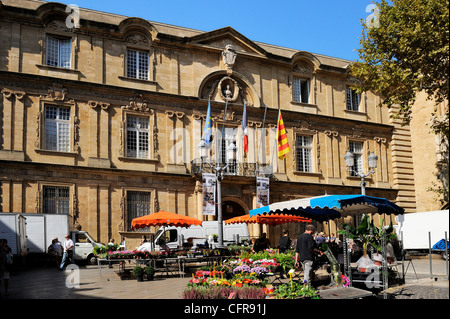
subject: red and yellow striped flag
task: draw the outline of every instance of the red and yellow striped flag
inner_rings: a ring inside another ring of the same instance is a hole
[[[286,157],[286,155],[290,150],[289,146],[286,132],[283,120],[281,114],[281,110],[279,110],[278,121],[277,126],[277,130],[278,150],[278,158],[282,160]]]

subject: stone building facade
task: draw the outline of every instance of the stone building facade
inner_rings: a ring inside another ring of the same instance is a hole
[[[107,242],[111,237],[125,239],[134,247],[142,234],[130,230],[131,219],[136,216],[164,210],[208,220],[216,217],[202,215],[202,161],[199,148],[209,100],[214,133],[205,161],[230,163],[222,183],[222,196],[224,219],[246,213],[256,205],[256,175],[270,177],[270,202],[328,194],[360,194],[360,180],[345,165],[344,155],[350,147],[357,156],[356,170],[368,172],[367,157],[373,151],[379,158],[376,173],[367,178],[367,195],[387,198],[404,207],[407,212],[415,211],[415,191],[409,128],[401,126],[390,118],[390,110],[380,106],[380,97],[370,92],[358,95],[349,88],[358,81],[347,74],[350,61],[251,41],[231,27],[205,32],[134,18],[81,9],[79,25],[69,28],[70,17],[65,5],[50,2],[0,0],[0,7],[0,212],[65,213],[70,215],[71,227],[86,230],[98,241]],[[282,112],[291,151],[284,160],[277,159],[275,137],[279,108]],[[243,152],[241,127],[244,101],[247,107],[249,152]],[[281,227],[264,227],[272,241],[278,242]],[[256,237],[261,230],[259,226],[249,225],[250,233]],[[291,236],[298,234],[301,226],[291,224]],[[225,130],[223,140],[220,134],[222,126]],[[340,225],[333,223],[332,233]],[[228,153],[230,144],[236,148]]]

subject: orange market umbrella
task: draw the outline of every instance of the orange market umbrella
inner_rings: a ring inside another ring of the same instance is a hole
[[[225,224],[244,223],[254,223],[270,225],[276,225],[293,222],[298,222],[311,223],[312,220],[304,217],[298,216],[287,215],[279,214],[273,214],[271,215],[259,215],[255,216],[245,215],[232,218],[225,221]]]
[[[136,218],[133,219],[131,225],[131,229],[135,229],[153,226],[169,226],[184,227],[188,227],[192,225],[201,225],[202,221],[196,218],[191,217],[164,211],[161,211],[156,213]]]

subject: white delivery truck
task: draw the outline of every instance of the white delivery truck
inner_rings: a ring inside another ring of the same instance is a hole
[[[86,231],[69,231],[69,216],[60,214],[12,213],[0,213],[0,238],[6,238],[12,250],[14,255],[25,255],[29,253],[46,253],[51,243],[53,238],[57,237],[62,244],[65,239],[65,235],[69,233],[74,243],[74,259],[91,263],[96,263],[96,257],[93,252],[94,246],[105,246],[100,243],[96,243]]]
[[[9,247],[11,248],[13,255],[22,256],[26,255],[27,251],[26,224],[26,219],[24,216],[13,213],[0,213],[0,239],[6,239]]]
[[[138,248],[139,251],[153,251],[151,250],[161,251],[165,250],[164,244],[171,250],[182,249],[187,244],[191,245],[195,248],[206,243],[213,249],[218,243],[212,241],[213,235],[218,234],[218,221],[204,221],[201,226],[191,226],[187,228],[177,227],[161,227],[155,234],[153,243],[145,243]],[[233,224],[227,225],[223,224],[223,239],[224,245],[235,243],[239,243],[245,239],[249,240],[249,232],[246,224]]]
[[[449,240],[449,210],[441,210],[439,211],[434,211],[411,213],[396,216],[395,219],[397,223],[394,227],[399,239],[403,240],[403,248],[410,253],[428,253],[431,246],[431,248],[442,239],[445,239],[445,233],[447,233],[447,240]],[[442,256],[445,258],[445,251]]]

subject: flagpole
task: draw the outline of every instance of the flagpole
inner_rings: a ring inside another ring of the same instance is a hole
[[[255,168],[255,178],[258,176],[259,168],[258,169],[259,159],[259,153],[261,149],[262,145],[262,138],[263,138],[261,135],[261,137],[257,152],[257,156]],[[265,126],[265,122],[267,109],[267,105],[265,105],[264,115],[263,120],[262,128],[262,132],[265,133],[265,131],[264,130]],[[264,137],[265,137],[265,135],[264,133]]]

